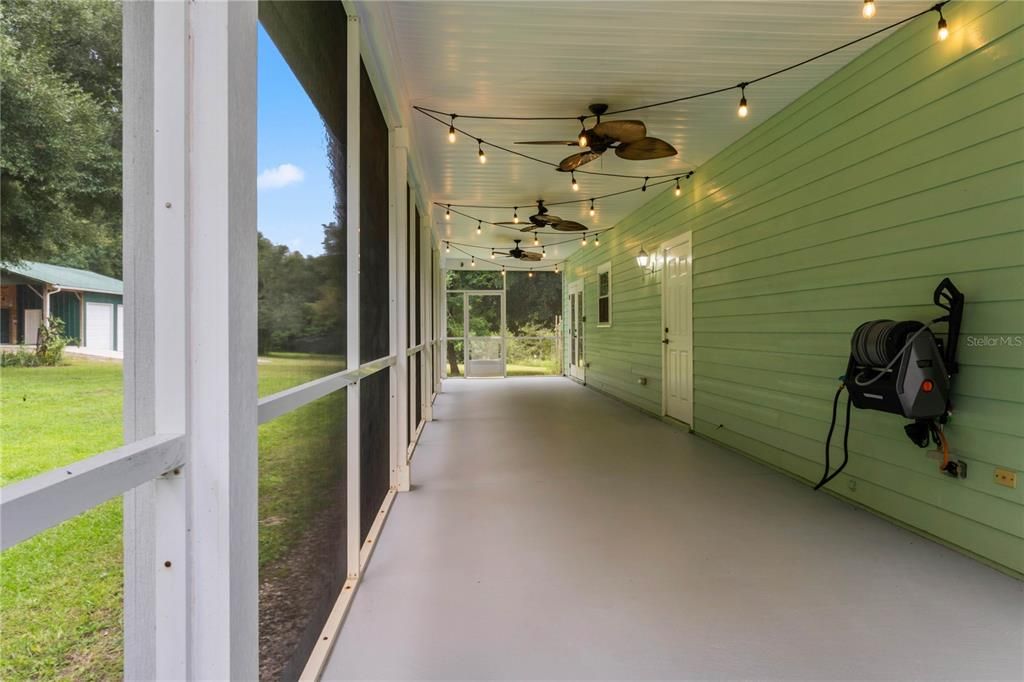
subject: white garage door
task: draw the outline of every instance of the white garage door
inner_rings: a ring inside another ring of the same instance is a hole
[[[113,350],[113,305],[106,303],[91,303],[86,303],[86,328],[85,347],[96,350]]]
[[[123,305],[119,304],[117,305],[116,326],[116,349],[120,351],[124,351],[124,312]]]

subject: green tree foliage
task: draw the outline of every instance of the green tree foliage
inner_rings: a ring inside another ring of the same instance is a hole
[[[4,0],[0,17],[0,139],[0,188],[3,198],[0,226],[3,234],[2,262],[30,259],[84,268],[120,278],[121,270],[121,4],[111,0]]]

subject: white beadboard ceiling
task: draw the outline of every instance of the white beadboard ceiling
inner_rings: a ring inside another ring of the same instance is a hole
[[[735,84],[793,64],[929,7],[931,2],[876,0],[877,14],[871,21],[861,17],[862,0],[750,1],[705,0],[682,2],[389,2],[383,15],[397,47],[397,67],[411,105],[420,105],[448,112],[522,116],[586,114],[589,102],[605,102],[614,110]],[[649,135],[666,139],[679,150],[679,156],[655,161],[625,161],[610,152],[583,168],[644,176],[686,172],[699,166],[881,39],[884,34],[747,89],[751,114],[744,120],[737,118],[738,91],[609,118],[636,118],[645,121]],[[549,202],[590,197],[640,185],[643,181],[577,174],[580,192],[571,191],[569,174],[489,148],[487,164],[479,164],[475,141],[462,137],[450,145],[446,128],[415,112],[412,116],[416,149],[435,195],[430,199],[440,202],[522,206],[520,217],[529,215],[537,197]],[[516,140],[573,139],[580,129],[577,122],[520,122],[459,119],[456,124],[479,137],[555,162],[575,151],[570,147],[514,146]],[[474,221],[456,216],[446,223],[441,208],[432,213],[440,238],[478,245],[477,258],[488,262],[487,246],[510,246],[515,232],[486,226],[478,237]],[[589,218],[587,204],[552,208],[551,213],[601,229],[608,228],[653,197],[650,190],[598,202],[596,219]],[[563,259],[580,246],[576,242],[547,248],[548,263]],[[486,220],[510,220],[512,211],[464,209]],[[548,244],[573,237],[563,233],[541,237]]]

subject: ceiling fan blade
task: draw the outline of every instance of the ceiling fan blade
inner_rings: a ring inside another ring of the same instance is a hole
[[[524,225],[525,219],[517,222],[515,221],[503,221],[492,223],[498,225]]]
[[[575,221],[563,221],[550,226],[554,229],[560,231],[572,232],[585,231],[589,231],[589,228]]]
[[[600,157],[600,153],[592,151],[588,151],[570,155],[561,161],[558,166],[558,170],[565,172],[570,172],[585,164],[590,162]]]
[[[530,232],[538,229],[544,226],[532,224],[529,224],[519,230],[522,232]]]
[[[535,145],[553,145],[574,146],[578,146],[578,140],[567,141],[563,140],[550,140],[546,141],[518,141],[514,144]]]
[[[505,252],[495,251],[495,254],[500,256],[507,257],[512,255],[511,253]]]
[[[538,214],[530,217],[530,219],[536,226],[541,227],[549,226],[562,221],[561,217],[548,214]]]
[[[537,261],[542,260],[542,254],[524,251],[519,257],[520,260]]]
[[[646,126],[642,121],[636,120],[615,120],[611,121],[603,121],[594,126],[594,131],[597,135],[621,142],[626,143],[638,141],[646,137]]]
[[[651,137],[646,137],[640,140],[626,144],[621,144],[615,148],[616,155],[626,160],[647,160],[670,157],[679,153],[672,145],[660,139]]]

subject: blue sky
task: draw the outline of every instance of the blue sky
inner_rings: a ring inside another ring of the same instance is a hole
[[[323,124],[315,108],[265,31],[260,26],[258,41],[258,200],[258,226],[261,232],[275,243],[284,244],[307,255],[322,254],[322,224],[333,221],[334,209],[333,192],[327,162]]]

